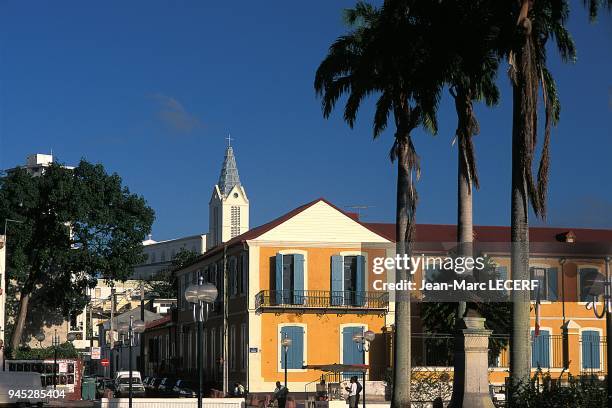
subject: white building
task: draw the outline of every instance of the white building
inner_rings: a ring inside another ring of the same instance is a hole
[[[147,279],[155,275],[160,271],[169,267],[176,254],[182,250],[188,250],[200,254],[206,252],[206,244],[207,238],[205,234],[202,234],[161,241],[155,241],[149,236],[148,240],[143,241],[143,249],[146,259],[144,263],[135,266],[132,279]]]
[[[212,248],[237,236],[249,230],[249,202],[244,188],[241,184],[234,154],[233,149],[230,144],[226,150],[224,161],[218,183],[214,186],[211,198],[209,202],[209,229],[207,250]]]

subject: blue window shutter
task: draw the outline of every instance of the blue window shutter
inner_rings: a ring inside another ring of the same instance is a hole
[[[532,329],[531,333],[532,341],[532,367],[550,368],[550,332],[547,330],[540,330],[540,335],[535,338],[535,333]]]
[[[547,268],[548,282],[548,299],[546,300],[553,301],[558,301],[558,271],[557,267]]]
[[[365,303],[365,257],[360,254],[357,258],[356,283],[357,292],[355,295],[355,306],[363,306]]]
[[[281,328],[281,340],[286,337],[290,338],[292,341],[291,345],[288,349],[287,354],[287,369],[301,369],[304,364],[304,329],[300,326],[285,326]],[[285,368],[285,354],[283,346],[279,344],[279,351],[281,354],[281,368]]]
[[[294,277],[293,304],[303,304],[304,302],[304,255],[300,254],[294,254]]]
[[[364,364],[364,356],[362,351],[360,351],[358,345],[353,340],[353,336],[357,334],[361,335],[363,330],[361,326],[353,326],[349,327],[344,327],[342,333],[342,364]],[[353,375],[359,375],[362,373],[356,372],[345,372],[342,376],[346,379]]]
[[[290,361],[289,368],[300,369],[304,366],[304,329],[300,326],[292,326],[292,344],[289,349],[292,350],[292,357],[293,361]]]
[[[592,330],[586,330],[581,333],[582,347],[582,369],[600,369],[600,336],[599,332]]]
[[[282,294],[283,286],[282,288],[283,282],[283,255],[280,253],[276,255],[275,274],[275,296],[277,304],[283,304],[282,300],[283,298]]]
[[[343,303],[343,257],[338,255],[333,255],[331,258],[331,305],[334,306],[342,305]]]

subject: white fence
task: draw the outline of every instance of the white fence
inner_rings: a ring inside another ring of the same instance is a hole
[[[197,408],[197,398],[132,398],[132,408]],[[203,408],[245,408],[245,400],[242,398],[203,398]],[[101,408],[129,408],[129,398],[102,398],[101,403]]]

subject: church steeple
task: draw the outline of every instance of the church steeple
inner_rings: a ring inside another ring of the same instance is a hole
[[[231,137],[228,136],[228,145],[225,152],[225,156],[221,170],[218,183],[214,188],[211,199],[209,203],[209,226],[210,230],[207,239],[207,248],[211,248],[229,240],[232,238],[245,232],[249,229],[249,202],[244,188],[241,184],[233,149],[231,145]]]
[[[240,185],[240,180],[235,158],[232,146],[228,145],[226,149],[225,156],[219,179],[218,185],[221,192],[225,197],[232,190],[235,185]]]

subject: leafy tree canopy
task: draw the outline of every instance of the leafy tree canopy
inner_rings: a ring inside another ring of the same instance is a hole
[[[9,219],[19,221],[9,224],[7,243],[7,273],[10,283],[9,294],[19,292],[21,299],[35,295],[52,311],[60,311],[65,317],[71,312],[82,309],[87,302],[86,289],[94,287],[98,278],[109,280],[125,280],[131,275],[133,266],[143,261],[142,240],[150,231],[155,212],[148,206],[143,198],[130,192],[117,174],[108,174],[102,165],[95,165],[82,160],[76,168],[69,169],[55,163],[47,168],[42,175],[34,177],[23,169],[11,170],[0,178],[0,220]],[[22,316],[17,312],[26,302],[22,302],[11,309],[13,317],[23,324],[27,316]]]

